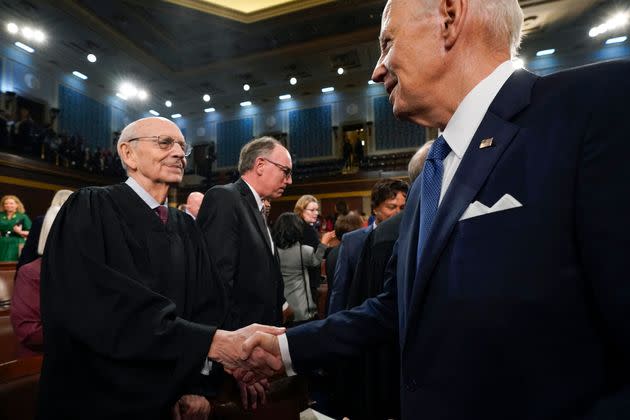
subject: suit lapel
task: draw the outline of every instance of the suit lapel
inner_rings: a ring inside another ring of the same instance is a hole
[[[513,74],[504,85],[488,110],[464,155],[459,167],[439,207],[427,239],[428,246],[424,247],[417,270],[408,263],[416,258],[408,255],[407,267],[409,279],[413,284],[409,301],[407,306],[408,320],[404,337],[406,342],[409,331],[414,331],[419,320],[419,312],[422,307],[426,290],[431,280],[432,274],[451,233],[462,214],[474,199],[498,161],[520,129],[517,125],[512,124],[509,120],[529,104],[531,89],[537,78],[524,70]],[[488,138],[493,138],[492,147],[479,148],[481,141]],[[419,216],[416,211],[411,227],[417,231]],[[415,252],[417,245],[417,232],[416,243],[409,246]]]
[[[268,231],[261,213],[259,209],[255,198],[251,190],[248,186],[243,179],[239,179],[235,184],[247,204],[246,206],[250,212],[252,217],[255,222],[260,234],[261,234],[267,246],[268,251],[271,253],[271,245],[269,236]]]

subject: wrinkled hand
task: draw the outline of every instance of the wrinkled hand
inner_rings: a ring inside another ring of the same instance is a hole
[[[254,353],[256,357],[256,364],[251,364],[247,356],[243,356],[243,344],[246,340],[257,332],[263,332],[274,337],[285,332],[284,328],[273,327],[257,324],[253,324],[233,332],[221,330],[217,330],[212,341],[208,356],[211,359],[222,364],[227,372],[233,374],[236,372],[247,372],[247,374],[241,374],[241,378],[234,376],[239,380],[251,385],[255,382],[270,377],[283,368],[283,364],[279,355],[270,354],[261,349],[257,349],[248,353]]]
[[[255,371],[267,365],[270,358],[274,358],[280,361],[279,369],[275,369],[276,373],[284,373],[284,365],[281,358],[280,348],[277,335],[270,334],[263,331],[257,331],[242,344],[242,359],[246,359],[251,371]],[[253,378],[247,374],[240,379],[246,382],[250,382]]]
[[[327,232],[322,235],[321,243],[322,243],[327,246],[330,246],[330,243],[334,240],[336,239],[336,234],[334,230],[333,231]]]
[[[208,420],[212,410],[209,402],[205,397],[196,395],[184,395],[178,400],[173,409],[173,420]]]

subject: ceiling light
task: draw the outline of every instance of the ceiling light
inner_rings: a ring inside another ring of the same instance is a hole
[[[7,24],[7,31],[12,34],[15,34],[19,32],[19,30],[18,26],[14,23],[13,24],[12,22]]]
[[[148,97],[148,93],[144,90],[139,90],[137,94],[138,98],[139,99],[143,101],[147,99]]]
[[[33,30],[29,27],[23,27],[22,30],[22,35],[28,40],[29,40],[35,37]]]
[[[342,75],[344,74],[344,70],[343,67],[339,67],[337,70],[338,75]]]
[[[297,83],[297,78],[293,77],[291,77],[289,81],[291,85],[296,85]]]
[[[595,37],[606,32],[622,27],[628,23],[628,13],[618,13],[610,19],[604,23],[592,28],[589,32],[589,37]]]
[[[208,102],[212,99],[211,98],[209,94],[204,94],[202,99],[203,99],[204,102]]]
[[[15,42],[15,45],[20,48],[30,53],[34,53],[35,50],[31,47],[18,41],[19,42]]]
[[[127,101],[128,99],[129,98],[120,92],[118,92],[117,91],[116,96],[122,99],[123,100]]]
[[[321,89],[322,93],[327,93],[332,92],[336,89],[333,87],[326,87]]]
[[[210,113],[215,112],[215,108],[213,107],[208,108],[204,109],[205,114],[206,113]]]
[[[166,100],[168,101],[165,101],[165,106],[169,108],[172,106],[172,102],[170,100]]]
[[[87,60],[92,63],[95,63],[97,61],[97,57],[93,54],[88,54],[87,56]]]
[[[34,38],[37,42],[41,43],[45,41],[46,37],[44,33],[40,30],[35,30],[33,33]]]
[[[149,109],[149,113],[155,116],[159,116],[160,114],[156,111],[151,109],[150,111]]]
[[[137,88],[130,83],[126,82],[125,82],[120,85],[119,92],[121,93],[128,98],[131,98],[137,95],[138,91]]]
[[[627,40],[627,36],[620,36],[622,37],[617,37],[608,39],[605,43],[608,45],[613,44],[625,42]]]
[[[241,102],[240,105],[242,107],[247,107],[252,105],[252,102],[250,101],[244,101],[246,102]]]
[[[245,91],[249,91],[250,89],[250,85],[248,84],[244,84],[243,86],[243,90]]]
[[[73,71],[73,75],[81,79],[86,80],[88,79],[88,77],[82,73],[78,71]]]
[[[289,94],[283,94],[285,95],[280,95],[279,98],[281,100],[286,100],[291,99],[291,95]]]
[[[369,80],[368,83],[368,85],[373,85],[377,83],[372,80]]]
[[[514,58],[511,60],[514,69],[521,69],[523,68],[525,64],[523,59],[519,58]]]
[[[547,50],[542,50],[537,52],[536,55],[537,56],[544,56],[551,55],[555,53],[555,49],[545,49]]]
[[[173,115],[172,113],[171,118],[176,119],[181,117],[182,115],[178,113],[174,114]]]

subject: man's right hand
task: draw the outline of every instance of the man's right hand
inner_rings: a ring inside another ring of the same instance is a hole
[[[255,370],[261,369],[268,364],[268,359],[271,356],[280,361],[280,367],[274,370],[278,373],[284,373],[284,365],[282,361],[279,342],[277,336],[281,334],[272,334],[262,331],[257,331],[243,342],[242,347],[242,359],[246,359],[248,364]],[[252,375],[246,376],[240,380],[248,381],[252,379]]]

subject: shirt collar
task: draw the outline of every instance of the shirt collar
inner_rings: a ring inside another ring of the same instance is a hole
[[[462,159],[474,135],[478,129],[486,113],[497,94],[504,84],[514,72],[514,68],[511,61],[506,61],[500,65],[488,76],[480,82],[470,91],[459,105],[451,118],[442,134],[451,149],[459,159]]]
[[[155,209],[161,205],[166,206],[167,200],[162,204],[159,203],[132,177],[128,177],[128,178],[125,182],[151,209]]]
[[[260,211],[262,211],[263,203],[261,198],[254,188],[248,183],[243,179],[243,182],[249,187],[253,194],[257,204],[259,212]]]

